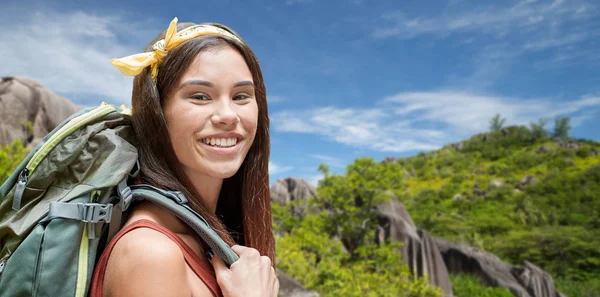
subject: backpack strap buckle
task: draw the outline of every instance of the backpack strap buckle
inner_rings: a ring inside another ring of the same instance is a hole
[[[88,223],[88,236],[90,240],[96,238],[96,230],[95,228],[97,223],[110,223],[112,218],[113,205],[109,203],[108,204],[92,203],[74,203],[52,202],[49,206],[48,218],[61,218],[77,220],[83,222]]]
[[[118,205],[123,212],[127,210],[133,199],[133,197],[131,189],[127,184],[127,178],[125,178],[118,184],[117,188],[117,192],[119,196],[120,199]]]
[[[78,203],[79,219],[83,222],[88,223],[111,222],[112,210],[113,204],[84,203]]]
[[[109,204],[93,203],[74,203],[54,202],[49,204],[49,210],[48,217],[53,218],[59,217],[61,218],[72,219],[88,223],[98,223],[103,222],[107,223],[111,221],[113,204],[107,203]]]

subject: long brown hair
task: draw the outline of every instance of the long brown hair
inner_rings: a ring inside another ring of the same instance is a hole
[[[258,60],[247,44],[219,35],[207,35],[186,41],[170,51],[163,62],[159,67],[156,85],[152,83],[150,67],[134,78],[132,97],[133,114],[132,119],[138,142],[140,164],[144,182],[159,187],[183,192],[189,199],[192,208],[202,215],[221,237],[231,245],[236,243],[257,249],[261,255],[267,256],[274,262],[275,251],[271,220],[271,212],[268,179],[268,162],[270,151],[269,122],[264,81]],[[163,108],[165,99],[173,92],[187,68],[198,54],[209,49],[216,49],[228,46],[237,50],[244,58],[253,78],[258,109],[258,121],[255,139],[244,161],[235,175],[224,180],[218,201],[216,214],[209,212],[176,157],[168,132]],[[146,47],[145,51],[151,51],[153,43],[165,37],[166,29]],[[242,40],[234,31],[223,25],[210,23],[230,32]],[[177,31],[195,24],[192,23],[179,23]]]

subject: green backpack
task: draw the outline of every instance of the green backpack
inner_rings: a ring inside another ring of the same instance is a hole
[[[170,211],[196,231],[199,235],[228,266],[239,258],[230,248],[187,203],[187,199],[179,192],[161,190],[148,185],[128,185],[127,181],[137,175],[138,168],[136,143],[131,123],[130,110],[103,103],[98,107],[85,109],[71,116],[52,131],[37,145],[0,188],[0,297],[36,296],[67,296],[82,297],[87,296],[96,261],[107,243],[121,227],[129,206],[133,200],[148,200]]]

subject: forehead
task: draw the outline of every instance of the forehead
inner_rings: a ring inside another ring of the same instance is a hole
[[[236,50],[228,46],[223,46],[224,47],[211,48],[201,52],[196,56],[184,75],[183,79],[194,77],[212,81],[216,80],[233,79],[237,81],[244,80],[248,80],[252,81],[252,74],[246,62],[241,54]]]

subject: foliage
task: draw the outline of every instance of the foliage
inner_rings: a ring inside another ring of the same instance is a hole
[[[571,279],[564,278],[560,278],[555,281],[559,290],[560,291],[570,297],[595,297],[599,296],[600,288],[600,275],[596,275],[595,277],[591,277],[588,281],[579,281]]]
[[[289,232],[276,233],[278,267],[301,282],[306,288],[320,292],[322,296],[408,296],[437,297],[441,296],[441,292],[438,288],[429,286],[426,280],[414,278],[411,274],[407,265],[400,262],[399,243],[386,242],[379,245],[372,242],[367,242],[355,248],[353,252],[347,252],[342,241],[330,236],[327,232],[330,221],[328,211],[323,211],[312,213],[307,213],[301,220],[297,220],[292,217],[289,205],[284,206],[276,205],[274,215],[279,222],[289,222],[295,220],[296,224]],[[374,234],[371,230],[366,236],[373,238]]]
[[[327,168],[320,167],[325,177],[320,184],[314,204],[315,208],[328,210],[327,218],[323,231],[332,236],[346,239],[346,247],[354,257],[354,248],[365,245],[372,238],[367,238],[367,232],[376,228],[377,222],[373,211],[375,206],[387,201],[390,194],[382,191],[384,188],[397,186],[397,175],[392,171],[392,166],[375,162],[372,158],[362,158],[347,167],[346,176],[329,175]]]
[[[490,130],[494,132],[497,131],[501,130],[506,121],[506,119],[501,117],[501,115],[500,114],[496,114],[491,120],[490,118]]]
[[[546,131],[545,126],[549,120],[548,118],[540,118],[537,123],[530,122],[530,128],[532,136],[535,139],[543,139],[547,138],[549,134],[547,130]]]
[[[553,136],[555,138],[567,138],[569,130],[573,127],[570,126],[570,118],[568,117],[564,117],[555,120],[555,124]]]
[[[478,277],[464,274],[460,274],[456,275],[451,274],[450,276],[453,287],[453,292],[455,296],[464,297],[470,296],[485,297],[513,297],[512,293],[505,288],[495,287],[488,287],[483,284],[482,280]]]
[[[15,169],[26,156],[29,151],[23,144],[20,140],[16,140],[11,144],[0,148],[0,186],[10,176]]]

